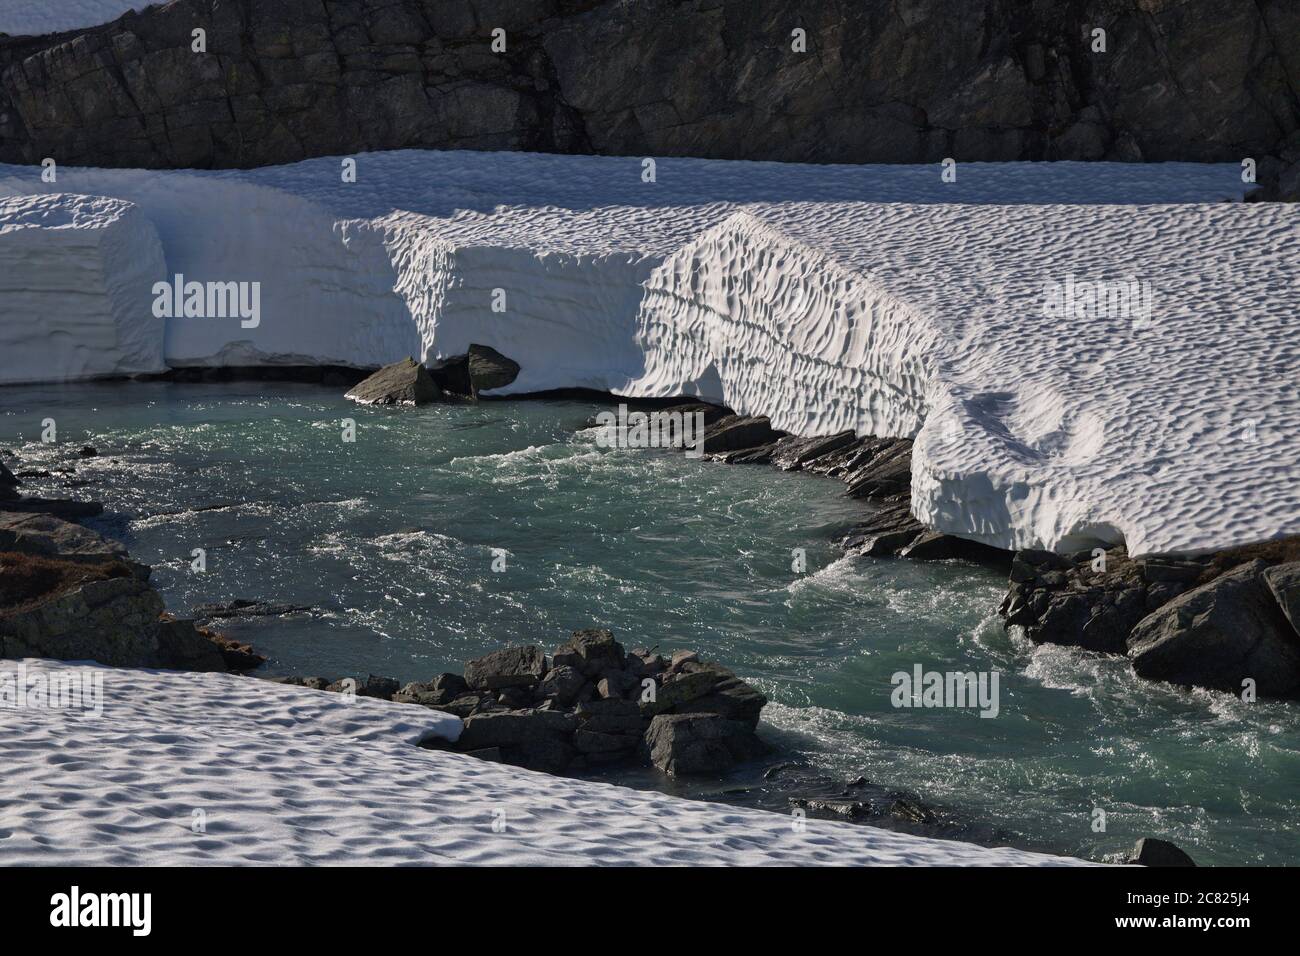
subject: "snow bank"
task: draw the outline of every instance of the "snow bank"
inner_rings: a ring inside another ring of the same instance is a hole
[[[460,720],[415,706],[361,698],[348,705],[340,696],[235,676],[100,668],[31,660],[23,662],[30,677],[102,675],[103,716],[49,709],[0,709],[0,762],[12,793],[39,794],[39,799],[0,802],[0,865],[479,864],[533,865],[912,864],[999,865],[1080,865],[1079,860],[916,837],[843,823],[808,820],[804,832],[796,832],[789,817],[556,777],[414,746],[424,736],[457,734]],[[3,662],[2,671],[14,672],[19,662]]]
[[[161,172],[61,169],[58,188],[131,202],[154,225],[167,261],[161,277],[262,283],[262,324],[245,330],[236,319],[167,319],[164,357],[170,365],[324,363],[375,366],[408,354],[432,361],[481,342],[521,361],[524,370],[504,394],[580,385],[635,396],[700,394],[799,434],[858,433],[915,436],[913,509],[931,527],[1005,547],[1077,548],[1124,539],[1133,553],[1203,551],[1300,532],[1300,457],[1285,440],[1300,424],[1293,377],[1300,360],[1297,211],[1291,206],[1221,202],[1242,196],[1237,167],[1184,164],[963,164],[956,183],[942,183],[938,167],[854,167],[664,159],[646,183],[638,159],[403,151],[357,156],[357,182],[343,182],[338,157],[252,171]],[[46,189],[31,169],[0,167],[0,195],[39,194]],[[497,289],[505,294],[506,311],[493,311]],[[1075,296],[1090,283],[1101,299]]]
[[[35,36],[96,26],[114,20],[126,12],[142,10],[151,5],[160,5],[166,0],[0,0],[0,32],[16,36]]]
[[[66,380],[162,371],[166,367],[163,360],[163,322],[149,311],[149,289],[164,267],[162,249],[151,222],[134,206],[121,200],[80,196],[50,195],[31,198],[0,198],[0,350],[0,384]]]

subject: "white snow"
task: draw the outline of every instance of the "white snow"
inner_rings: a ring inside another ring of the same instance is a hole
[[[0,319],[3,323],[0,384],[63,380],[164,371],[163,356],[163,321],[137,308],[164,266],[163,253],[153,226],[137,207],[122,200],[57,194],[32,198],[0,197]]]
[[[103,675],[103,710],[100,716],[65,709],[0,707],[0,759],[7,793],[25,798],[0,800],[0,865],[480,864],[527,865],[737,865],[810,864],[1081,865],[1085,861],[911,836],[858,825],[812,820],[799,833],[790,817],[561,778],[415,746],[421,738],[458,734],[460,720],[424,708],[361,698],[348,705],[339,695],[228,675],[129,670],[26,660],[26,680]],[[4,661],[0,670],[15,675],[20,662]]]
[[[91,27],[112,21],[128,11],[140,11],[151,5],[161,5],[167,0],[0,0],[0,32],[16,36],[35,36]]]
[[[339,157],[253,171],[165,172],[59,169],[58,190],[119,198],[137,206],[159,234],[169,274],[196,280],[261,281],[262,325],[242,330],[237,319],[168,319],[164,354],[169,364],[384,364],[409,353],[425,360],[462,352],[472,342],[494,346],[524,365],[509,393],[580,385],[635,396],[700,394],[799,434],[860,433],[915,436],[913,507],[919,519],[939,529],[1001,546],[1068,549],[1124,539],[1133,553],[1205,551],[1300,532],[1300,456],[1288,438],[1300,426],[1297,243],[1300,211],[1287,205],[1222,202],[1242,195],[1238,167],[1185,164],[959,164],[957,183],[942,183],[938,166],[816,166],[659,159],[654,183],[643,182],[640,159],[403,151],[358,156],[358,182],[343,183]],[[1131,280],[1149,283],[1152,314],[1044,315],[1048,285]],[[0,195],[50,191],[31,168],[0,167]],[[506,312],[491,311],[496,289],[506,292]]]

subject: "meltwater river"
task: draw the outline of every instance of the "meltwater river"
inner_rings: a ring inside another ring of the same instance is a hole
[[[1032,644],[1003,630],[994,613],[1006,580],[974,565],[843,558],[831,542],[864,512],[837,481],[754,466],[723,466],[661,451],[603,449],[582,425],[600,406],[574,402],[509,401],[397,410],[359,409],[334,389],[303,385],[124,383],[0,389],[0,447],[15,450],[25,470],[76,464],[76,474],[29,479],[25,491],[104,500],[109,512],[95,524],[155,568],[154,580],[173,612],[241,597],[313,606],[309,615],[221,622],[222,629],[268,655],[267,672],[425,679],[506,643],[559,644],[572,628],[608,626],[625,645],[693,648],[730,667],[770,696],[761,733],[828,772],[913,791],[1023,845],[1098,858],[1149,834],[1174,840],[1201,863],[1297,863],[1300,853],[1300,704],[1245,703],[1223,694],[1184,691],[1136,680],[1123,660]],[[919,664],[928,670],[1000,671],[1000,713],[984,720],[975,711],[894,709],[890,676]],[[58,444],[40,443],[43,418],[57,422]],[[207,573],[190,571],[194,548],[206,549]],[[341,440],[344,418],[358,422],[355,443]],[[790,569],[795,548],[806,550],[807,572]],[[76,449],[89,442],[100,457],[77,460]],[[1106,811],[1105,832],[1094,830],[1097,809]]]

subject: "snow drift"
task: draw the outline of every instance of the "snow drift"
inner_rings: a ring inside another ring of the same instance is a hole
[[[132,670],[30,660],[5,662],[0,674],[11,690],[0,706],[0,754],[9,788],[41,799],[0,803],[0,865],[382,865],[403,864],[552,865],[1080,865],[1083,861],[1001,848],[990,849],[842,823],[808,819],[802,832],[785,816],[537,773],[460,754],[420,749],[417,740],[459,734],[460,719],[413,705],[327,693],[231,675]],[[22,664],[29,687],[102,679],[100,717],[71,708],[14,708],[15,671]]]
[[[1002,547],[1077,548],[1125,540],[1133,553],[1198,552],[1300,532],[1300,458],[1287,440],[1300,424],[1294,377],[1300,362],[1296,242],[1300,213],[1285,205],[1224,203],[1243,189],[1235,167],[1182,164],[966,164],[945,184],[937,167],[849,167],[661,159],[650,183],[635,159],[405,151],[357,156],[357,180],[345,182],[338,158],[251,171],[159,172],[61,169],[57,188],[127,203],[155,230],[166,262],[143,267],[160,277],[261,283],[262,322],[253,330],[232,319],[167,319],[163,354],[168,365],[331,364],[379,366],[409,353],[428,362],[481,342],[519,360],[524,370],[504,394],[580,385],[632,396],[701,395],[804,436],[848,429],[885,436],[915,436],[913,508],[932,527]],[[50,188],[30,169],[0,166],[0,192],[14,204],[84,200],[35,198]],[[149,325],[148,302],[118,300],[117,326]],[[24,266],[61,274],[43,259]]]

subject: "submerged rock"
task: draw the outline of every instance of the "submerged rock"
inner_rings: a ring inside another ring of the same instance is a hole
[[[346,393],[346,397],[363,404],[390,405],[421,405],[436,401],[441,397],[441,390],[425,368],[409,356],[402,360],[382,368],[359,383]]]
[[[197,619],[214,619],[238,617],[279,616],[313,611],[312,606],[276,603],[246,599],[236,599],[226,603],[212,603],[196,605],[193,610]]]

